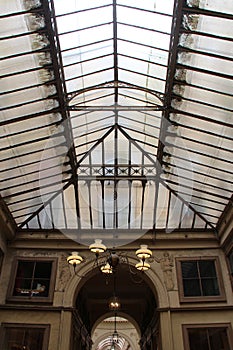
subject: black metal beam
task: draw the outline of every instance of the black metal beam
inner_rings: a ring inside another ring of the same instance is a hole
[[[174,6],[172,28],[170,38],[170,42],[168,63],[168,67],[166,79],[165,94],[164,102],[165,110],[163,114],[161,122],[161,126],[159,138],[159,143],[157,153],[157,161],[159,165],[162,165],[163,153],[165,136],[166,132],[167,121],[169,118],[169,110],[171,106],[173,86],[176,67],[177,55],[178,54],[179,36],[180,35],[179,31],[182,24],[183,17],[182,12],[183,0],[175,0]]]
[[[184,13],[189,13],[201,15],[206,16],[215,17],[224,19],[228,19],[233,20],[233,15],[231,14],[226,13],[217,11],[213,11],[205,9],[202,9],[198,7],[184,7],[183,9]]]
[[[117,20],[117,4],[116,0],[113,0],[113,43],[114,61],[114,81],[115,83],[116,81],[117,85],[114,89],[114,95],[115,93],[114,102],[116,104],[118,103],[118,44],[117,37],[118,39],[117,30],[117,25],[118,27]]]
[[[164,107],[159,105],[149,106],[133,106],[135,105],[127,106],[121,106],[119,105],[117,106],[118,111],[159,111],[164,110]],[[71,106],[67,106],[68,110],[75,111],[115,111],[113,110],[117,107],[114,106],[90,106],[78,106],[75,105]]]

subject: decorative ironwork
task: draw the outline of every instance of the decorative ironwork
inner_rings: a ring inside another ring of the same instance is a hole
[[[78,167],[77,171],[78,179],[84,178],[85,180],[85,176],[91,176],[97,179],[100,177],[105,177],[105,179],[114,177],[118,176],[128,178],[132,178],[140,176],[148,176],[152,177],[156,176],[156,170],[155,166],[147,166],[139,165],[141,166],[133,165],[132,166],[126,165],[117,165],[119,166],[111,165],[102,166],[104,165],[95,166],[95,165],[90,166],[83,165],[79,167]],[[144,180],[146,179],[142,178],[140,179]]]

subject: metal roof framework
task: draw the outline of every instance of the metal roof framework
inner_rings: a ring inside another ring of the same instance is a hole
[[[225,0],[224,13],[220,2],[168,0],[163,2],[145,1],[102,0],[92,1],[71,1],[69,9],[59,0],[13,0],[2,4],[1,27],[1,107],[1,196],[18,228],[22,230],[42,229],[77,230],[87,244],[99,231],[100,237],[105,232],[122,232],[126,235],[160,229],[168,230],[216,230],[226,207],[232,200],[232,116],[233,6],[230,0]]]

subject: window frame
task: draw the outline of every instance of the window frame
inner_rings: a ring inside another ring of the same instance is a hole
[[[2,266],[3,266],[4,254],[3,250],[0,248],[0,274],[1,276]]]
[[[224,328],[226,329],[227,337],[230,347],[231,348],[233,349],[233,333],[231,323],[209,323],[207,324],[184,324],[182,325],[183,341],[184,345],[184,349],[189,350],[190,350],[189,336],[188,331],[190,329],[195,329],[199,328],[203,329],[218,328]]]
[[[176,258],[176,264],[177,274],[178,286],[179,298],[181,303],[194,302],[203,302],[222,301],[226,301],[226,297],[225,292],[222,276],[219,259],[217,256],[199,257],[201,256],[197,257],[184,257]],[[206,260],[210,260],[214,261],[216,274],[219,290],[219,295],[207,296],[185,296],[184,293],[184,287],[183,283],[182,272],[181,263],[187,261],[203,261]]]
[[[7,302],[15,302],[13,301],[22,302],[26,302],[35,303],[39,302],[52,303],[54,294],[56,277],[57,265],[57,258],[43,257],[22,257],[16,256],[12,264],[12,268],[11,272],[9,285],[7,293]],[[34,262],[50,262],[51,264],[51,273],[50,278],[49,291],[48,296],[36,297],[23,295],[21,296],[17,296],[13,295],[16,278],[17,277],[18,263],[22,261]]]
[[[23,330],[32,329],[44,329],[43,338],[42,350],[46,350],[48,349],[50,330],[50,324],[36,324],[16,323],[2,323],[0,327],[0,348],[3,349],[3,347],[5,339],[6,329],[12,328],[13,329],[17,329],[21,328]]]
[[[233,266],[231,269],[230,258],[231,253],[233,256],[233,243],[231,247],[229,250],[229,251],[226,256],[227,258],[227,265],[229,269],[229,273],[232,287],[233,290]]]

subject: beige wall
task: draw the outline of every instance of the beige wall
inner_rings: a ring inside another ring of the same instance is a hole
[[[185,350],[183,346],[182,324],[208,323],[231,323],[233,329],[233,295],[229,272],[226,262],[225,256],[222,250],[216,247],[208,249],[201,249],[200,247],[190,248],[172,244],[169,249],[166,243],[167,249],[158,248],[159,242],[155,250],[151,247],[156,260],[150,263],[152,268],[147,274],[151,282],[151,285],[157,295],[157,299],[161,322],[161,335],[163,346],[163,350]],[[69,346],[71,325],[71,308],[74,306],[76,294],[81,279],[73,274],[72,268],[67,265],[66,257],[72,249],[62,250],[57,247],[51,248],[51,242],[47,248],[44,242],[44,249],[39,248],[35,243],[34,247],[38,249],[24,249],[20,247],[8,248],[4,261],[0,281],[0,322],[17,323],[23,323],[50,324],[51,328],[50,333],[49,350],[69,350]],[[21,304],[17,310],[16,304],[12,304],[6,303],[7,290],[10,278],[12,263],[14,256],[29,257],[54,257],[58,260],[55,289],[53,303],[48,306],[43,305],[35,310],[33,310],[34,305],[27,308],[26,304]],[[209,257],[219,256],[226,297],[226,301],[206,303],[189,303],[185,304],[180,303],[178,289],[177,277],[175,259],[185,257]],[[93,265],[93,258],[88,251],[83,249],[80,254],[85,258],[85,262],[80,267],[79,272],[84,275],[89,272]],[[172,283],[167,283],[162,263],[164,252],[168,252],[173,265],[170,277]],[[134,251],[130,250],[129,255],[130,263],[135,264],[136,261]],[[205,245],[209,244],[205,240]],[[33,241],[29,244],[33,245]]]
[[[68,349],[69,344],[67,339],[63,339],[64,335],[62,331],[62,325],[65,321],[61,322],[63,317],[61,312],[47,311],[39,311],[17,309],[13,310],[6,310],[0,309],[0,323],[4,322],[5,323],[34,324],[38,324],[38,325],[42,324],[50,326],[49,339],[49,345],[48,350],[54,350]],[[70,322],[67,322],[69,320],[69,316],[66,321],[67,326],[69,326]],[[60,346],[62,342],[62,347]]]

